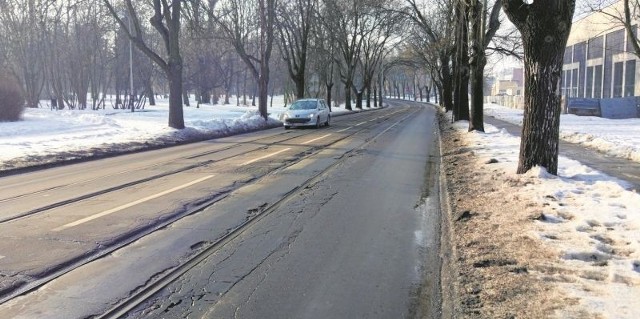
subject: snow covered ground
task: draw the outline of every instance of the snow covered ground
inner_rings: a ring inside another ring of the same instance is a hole
[[[560,124],[560,135],[561,139],[599,150],[610,155],[640,162],[640,118],[630,119],[618,119],[614,120],[588,116],[578,116],[570,114],[562,114]],[[485,115],[489,115],[521,126],[523,118],[523,111],[514,109],[507,108],[494,104],[485,104]]]
[[[159,100],[156,106],[147,106],[142,110],[131,111],[113,109],[108,101],[105,110],[67,110],[53,111],[48,108],[26,109],[20,122],[0,122],[0,170],[31,165],[35,162],[44,163],[61,159],[71,159],[109,152],[135,150],[150,145],[172,144],[178,142],[218,137],[281,125],[280,116],[285,110],[283,98],[276,98],[268,109],[269,115],[268,122],[260,117],[256,106],[212,105],[202,104],[197,108],[193,106],[184,108],[185,129],[177,130],[168,127],[168,100]],[[342,108],[334,107],[332,115],[348,112]]]
[[[548,249],[558,253],[559,259],[553,266],[554,274],[541,274],[541,279],[556,284],[569,296],[577,298],[579,303],[557,313],[559,318],[565,318],[585,310],[589,318],[640,318],[640,194],[628,190],[628,184],[565,157],[560,156],[558,176],[549,175],[543,168],[536,168],[523,175],[515,174],[518,161],[519,139],[491,125],[485,125],[486,133],[470,133],[466,135],[468,148],[485,163],[491,159],[499,160],[492,167],[503,171],[506,181],[521,181],[523,186],[515,196],[532,200],[537,203],[543,217],[536,221],[530,236],[541,239]],[[561,137],[566,140],[586,145],[612,155],[640,161],[640,119],[615,120],[569,115],[561,115]],[[518,124],[522,123],[522,111],[509,109],[496,105],[488,105],[486,114]],[[469,123],[462,122],[453,124],[460,131],[466,132]]]
[[[541,181],[522,188],[522,196],[536,198],[543,210],[544,219],[537,222],[532,235],[543,239],[550,249],[560,251],[562,258],[557,262],[565,271],[565,280],[558,280],[558,284],[570,295],[580,298],[581,303],[572,307],[581,307],[604,318],[640,318],[640,195],[627,189],[624,182],[612,178],[570,159],[560,158],[559,177],[547,174],[543,169],[535,169],[524,176],[516,174],[519,139],[488,125],[486,133],[471,133],[469,146],[480,156],[498,159],[497,166],[514,179],[533,178]],[[270,119],[265,121],[257,115],[257,107],[218,105],[184,107],[186,130],[175,130],[167,127],[168,111],[166,101],[137,112],[109,109],[97,111],[52,111],[47,108],[25,110],[23,122],[0,123],[0,162],[13,162],[28,161],[34,157],[53,156],[59,153],[101,149],[108,151],[116,145],[136,143],[168,143],[237,133],[279,125],[280,115],[285,109],[281,100],[277,100],[269,109]],[[612,155],[640,161],[640,119],[618,120],[561,115],[561,137],[566,140],[583,144]],[[522,122],[522,111],[489,104],[486,108],[486,114],[518,124]],[[457,129],[466,130],[468,124],[456,123]],[[344,109],[334,108],[334,113],[345,113]]]

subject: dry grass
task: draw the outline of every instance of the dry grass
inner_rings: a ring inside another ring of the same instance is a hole
[[[538,271],[558,258],[555,252],[543,248],[540,240],[533,235],[533,219],[539,210],[536,204],[525,198],[519,198],[515,190],[523,186],[505,177],[503,172],[492,168],[490,163],[480,162],[471,149],[467,148],[464,133],[453,130],[447,120],[441,121],[442,133],[442,171],[447,179],[447,190],[451,207],[449,221],[453,249],[454,253],[451,262],[453,274],[451,279],[457,293],[453,301],[455,318],[552,318],[555,311],[576,302],[562,297],[553,285],[543,279]]]

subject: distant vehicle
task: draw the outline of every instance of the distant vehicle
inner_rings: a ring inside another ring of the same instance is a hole
[[[318,128],[322,125],[329,126],[331,115],[328,107],[323,99],[301,99],[294,102],[284,114],[283,119],[285,129],[289,129],[292,127],[314,127]]]

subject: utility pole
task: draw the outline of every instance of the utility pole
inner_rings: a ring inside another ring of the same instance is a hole
[[[135,96],[134,92],[133,75],[133,44],[131,39],[129,39],[130,48],[129,53],[129,60],[130,82],[130,94],[129,101],[131,112],[134,112],[134,102]],[[131,30],[131,17],[128,17],[128,25],[130,32]]]

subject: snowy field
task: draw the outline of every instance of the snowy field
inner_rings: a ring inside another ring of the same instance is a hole
[[[25,109],[22,122],[0,122],[0,170],[15,167],[27,166],[34,162],[50,162],[60,158],[71,159],[83,156],[140,149],[148,145],[159,145],[224,136],[283,125],[279,120],[281,115],[285,110],[283,98],[275,97],[272,106],[268,106],[269,120],[265,121],[259,114],[256,106],[214,105],[201,104],[198,108],[194,106],[184,108],[185,129],[177,130],[168,127],[168,100],[159,100],[156,106],[147,106],[142,110],[117,110],[110,107],[108,101],[105,110],[51,110],[47,107],[35,109]],[[343,109],[333,107],[334,115],[347,112]]]

